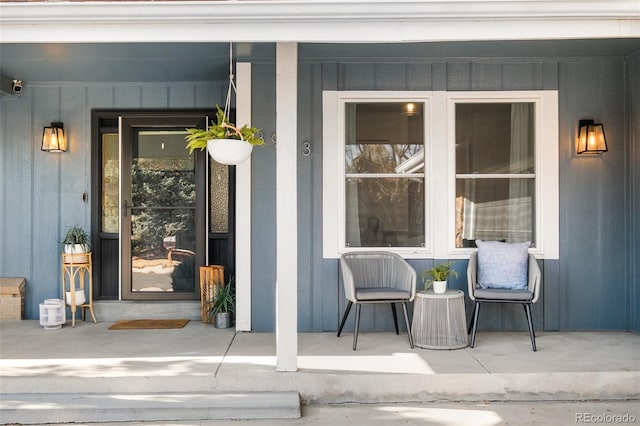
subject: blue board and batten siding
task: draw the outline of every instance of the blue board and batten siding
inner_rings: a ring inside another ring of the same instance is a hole
[[[310,142],[312,155],[303,157],[301,147],[298,162],[299,309],[298,322],[300,331],[336,330],[344,305],[337,259],[322,259],[322,90],[559,90],[560,168],[560,260],[540,260],[544,278],[543,298],[533,309],[537,330],[607,329],[640,331],[640,285],[638,274],[640,259],[640,151],[640,52],[628,58],[611,57],[595,58],[393,59],[307,58],[301,46],[299,73],[299,144]],[[26,310],[27,318],[38,319],[38,304],[47,298],[60,297],[60,271],[58,242],[67,226],[77,223],[89,228],[90,204],[82,202],[82,193],[90,190],[90,110],[96,108],[208,108],[224,99],[226,82],[168,84],[27,84],[21,98],[3,98],[0,102],[0,199],[0,276],[26,276],[28,284]],[[252,326],[257,331],[275,329],[275,146],[270,143],[254,150],[252,168],[252,278]],[[263,128],[268,141],[275,132],[275,61],[253,61],[253,124]],[[576,156],[574,143],[577,121],[589,117],[604,123],[610,152],[596,157]],[[485,307],[481,322],[482,327],[524,329],[524,316],[520,307]],[[59,120],[64,121],[71,150],[64,154],[42,153],[39,148],[43,125]],[[363,308],[362,329],[392,329],[389,306]],[[456,264],[462,276],[450,284],[455,288],[466,289],[465,261]],[[418,272],[432,265],[434,260],[411,260]]]
[[[335,330],[345,305],[339,278],[338,261],[322,258],[321,175],[322,169],[321,92],[327,90],[559,90],[560,166],[560,260],[540,260],[544,281],[543,296],[534,309],[535,324],[538,329],[554,330],[567,329],[630,329],[630,306],[637,306],[637,299],[632,301],[631,288],[637,289],[637,282],[631,281],[628,227],[638,220],[630,215],[625,199],[629,186],[629,172],[627,124],[629,95],[626,91],[629,79],[626,58],[588,58],[524,60],[462,60],[418,62],[413,59],[402,62],[359,62],[341,59],[316,61],[305,58],[301,53],[299,72],[299,142],[310,141],[312,148],[311,157],[298,156],[299,186],[299,329],[305,331]],[[606,155],[592,157],[576,156],[574,143],[577,121],[582,118],[592,118],[605,124],[610,150]],[[524,329],[526,325],[521,307],[489,306],[483,308],[482,327],[490,329]],[[375,306],[362,310],[363,329],[389,329],[393,326],[388,306]],[[462,276],[451,283],[454,288],[466,289],[465,271],[466,261],[457,264]],[[254,290],[254,302],[272,294],[275,288],[267,283],[265,287]],[[432,265],[433,260],[411,261],[418,272]],[[276,222],[264,223],[259,219],[254,221],[255,229],[269,229]],[[254,320],[257,330],[263,327]],[[260,127],[267,122],[255,122]]]
[[[25,85],[21,98],[5,98],[0,103],[1,120],[0,161],[1,167],[0,198],[2,202],[0,210],[0,276],[18,276],[27,278],[25,312],[26,318],[35,319],[39,317],[38,304],[49,298],[61,298],[60,242],[67,228],[75,224],[90,230],[90,202],[83,203],[82,194],[91,190],[91,109],[181,109],[210,108],[224,101],[227,86],[224,82],[189,83],[169,85],[157,84],[44,84],[32,83]],[[53,121],[63,121],[70,151],[62,154],[46,153],[40,150],[43,127]]]
[[[636,52],[630,59],[628,67],[629,83],[629,112],[628,116],[629,128],[629,200],[628,209],[630,213],[629,246],[629,269],[628,273],[629,293],[628,303],[630,311],[630,329],[640,333],[640,52]]]

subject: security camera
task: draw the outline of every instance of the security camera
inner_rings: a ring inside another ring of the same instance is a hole
[[[12,89],[13,93],[18,95],[19,96],[21,95],[22,91],[22,81],[20,80],[15,79],[13,80]]]

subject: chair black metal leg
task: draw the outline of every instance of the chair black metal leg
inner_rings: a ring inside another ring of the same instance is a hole
[[[528,323],[528,324],[533,352],[537,351],[535,340],[535,335],[533,327],[531,311],[530,310],[530,304],[526,303],[524,304],[523,304]]]
[[[353,344],[353,349],[355,352],[357,345],[357,341],[359,326],[360,316],[361,304],[357,303],[356,304],[356,315],[355,326]]]
[[[397,314],[396,310],[395,303],[391,303],[391,307],[394,321],[395,330],[397,335],[399,335],[399,332],[397,318]]]
[[[479,313],[480,307],[480,303],[476,299],[473,316],[472,322],[473,320],[473,325],[472,330],[470,347],[474,349],[475,343],[475,339],[477,328]]]
[[[411,329],[408,317],[407,307],[406,302],[402,302],[402,304],[404,315],[409,340],[411,349],[415,348],[414,347],[414,343],[412,338]]]
[[[345,309],[344,315],[338,330],[337,337],[340,337],[341,333],[351,308],[354,302],[348,301],[348,303]]]
[[[474,304],[474,308],[472,313],[471,316],[468,328],[468,334],[471,334],[473,327],[475,323],[475,320],[476,304]]]

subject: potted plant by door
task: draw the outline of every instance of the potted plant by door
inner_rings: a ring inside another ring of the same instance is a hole
[[[235,287],[233,277],[226,285],[216,284],[213,294],[213,298],[209,303],[208,313],[209,321],[212,316],[215,316],[215,328],[227,328],[231,327],[235,308]]]
[[[445,293],[447,288],[447,281],[450,276],[458,277],[458,273],[452,268],[453,262],[447,262],[439,264],[432,268],[427,270],[424,270],[421,275],[422,280],[425,286],[425,290],[429,289],[433,284],[433,289],[434,293],[439,294]]]
[[[89,236],[83,228],[78,225],[75,225],[68,229],[66,233],[63,241],[64,247],[64,253],[69,254],[80,254],[89,252]]]
[[[263,139],[258,136],[260,129],[246,125],[238,128],[234,124],[230,123],[226,113],[217,105],[216,121],[212,120],[211,125],[205,130],[203,129],[191,128],[186,129],[188,133],[186,137],[187,142],[187,147],[191,153],[197,149],[203,150],[206,148],[214,160],[222,164],[233,165],[238,164],[247,159],[250,155],[254,145],[264,145]]]

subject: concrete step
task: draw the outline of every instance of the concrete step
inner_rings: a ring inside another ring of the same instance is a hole
[[[93,301],[94,312],[99,322],[114,322],[119,320],[134,319],[167,319],[182,318],[201,321],[201,307],[199,299],[198,301],[152,301],[148,302],[142,301]]]
[[[0,424],[84,423],[97,422],[214,420],[269,419],[287,419],[300,417],[300,395],[296,392],[219,392],[217,393],[116,393],[84,394],[3,394],[0,403]]]

